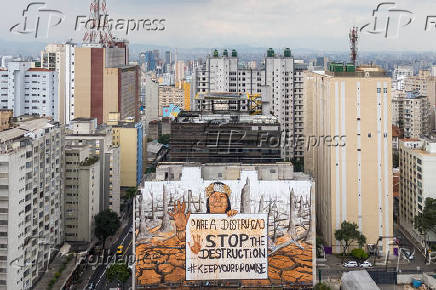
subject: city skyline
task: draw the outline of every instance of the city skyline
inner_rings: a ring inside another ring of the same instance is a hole
[[[393,5],[377,1],[358,2],[354,3],[342,0],[318,1],[297,4],[295,0],[282,0],[269,3],[262,1],[239,1],[217,0],[203,1],[193,0],[180,2],[174,1],[145,2],[133,0],[126,3],[119,0],[107,0],[107,9],[109,18],[127,20],[157,19],[164,20],[161,27],[155,31],[147,31],[142,28],[131,31],[126,35],[126,31],[121,29],[113,33],[117,37],[128,39],[130,43],[185,48],[208,48],[232,46],[253,48],[260,47],[290,47],[296,49],[308,49],[324,51],[347,51],[349,29],[353,26],[361,27],[370,24],[361,31],[359,42],[360,51],[430,51],[436,49],[436,40],[430,36],[436,33],[436,29],[432,12],[431,1],[427,0],[416,3],[410,0],[398,1]],[[34,33],[24,34],[9,32],[10,28],[24,20],[22,14],[27,5],[35,2],[21,3],[9,3],[5,14],[0,23],[5,29],[0,32],[0,42],[62,42],[71,39],[80,44],[84,34],[84,29],[75,31],[76,20],[78,29],[84,27],[80,22],[89,17],[89,0],[77,0],[74,4],[66,2],[46,1],[45,9],[52,9],[61,12],[64,18],[59,25],[51,27],[48,34],[44,30],[48,24],[42,12],[39,36],[35,39]],[[388,38],[384,37],[383,21],[388,15],[391,17]],[[379,21],[375,29],[373,11],[380,5],[377,15]],[[29,13],[28,26],[32,26],[31,22],[34,15]],[[404,12],[391,11],[383,13],[390,9],[400,9]],[[397,36],[395,24],[400,22]],[[409,41],[413,36],[414,42]]]

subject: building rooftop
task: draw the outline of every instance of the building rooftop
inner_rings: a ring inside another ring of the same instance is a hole
[[[229,112],[229,114],[222,112],[218,114],[205,113],[194,111],[182,111],[175,120],[176,123],[215,123],[219,124],[224,123],[250,123],[262,125],[263,124],[271,124],[278,125],[279,123],[277,117],[273,116],[257,115],[250,115],[246,113],[240,112]]]
[[[4,143],[8,141],[23,137],[27,134],[35,131],[41,129],[49,128],[55,126],[49,123],[51,122],[47,119],[41,118],[38,119],[35,119],[27,121],[21,122],[16,123],[17,127],[5,130],[1,132],[0,133],[0,143]]]
[[[157,141],[147,142],[147,152],[153,153],[156,154],[161,150],[164,145],[157,142]]]
[[[55,71],[53,70],[52,70],[44,68],[29,68],[28,71],[42,71],[46,72]]]
[[[381,68],[377,66],[369,65],[364,65],[356,66],[350,63],[337,63],[333,62],[328,64],[328,71],[313,71],[315,73],[327,76],[336,77],[353,77],[357,78],[370,77],[387,77],[385,71]]]
[[[419,142],[420,140],[421,139],[413,138],[404,138],[399,141],[406,142]]]
[[[234,100],[235,99],[239,100],[240,99],[247,98],[247,93],[242,93],[234,92],[236,93],[228,92],[209,92],[207,93],[198,93],[195,97],[195,99],[205,100],[210,99],[216,100],[219,99],[226,99],[226,100],[230,99]]]
[[[75,118],[71,121],[76,122],[88,122],[93,120],[96,118],[94,118],[79,117]]]
[[[116,124],[112,124],[110,125],[114,128],[135,128],[137,123],[133,122],[128,122],[120,121]]]

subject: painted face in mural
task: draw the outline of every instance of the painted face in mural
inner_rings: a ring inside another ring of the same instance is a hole
[[[231,209],[231,205],[229,197],[231,193],[230,187],[220,182],[215,182],[211,184],[206,188],[206,196],[208,197],[207,202],[207,213],[218,214],[226,214],[230,216],[236,215],[237,211]]]
[[[221,192],[214,192],[209,198],[209,212],[215,214],[221,214],[226,213],[229,209],[230,205],[228,201],[228,198],[226,194]]]

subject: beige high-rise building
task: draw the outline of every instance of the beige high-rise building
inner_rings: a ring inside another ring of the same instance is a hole
[[[435,177],[436,167],[436,139],[425,138],[423,139],[406,139],[400,140],[400,183],[399,190],[400,194],[399,203],[399,224],[423,249],[425,245],[423,235],[413,227],[415,216],[422,212],[424,207],[426,198],[436,198],[436,181]],[[436,242],[436,233],[428,232],[427,241]]]
[[[404,81],[404,90],[409,92],[413,91],[417,91],[422,95],[426,95],[427,93],[427,87],[428,81],[431,77],[431,72],[426,70],[420,70],[418,74],[418,75],[406,77]]]
[[[185,62],[182,60],[178,60],[175,64],[175,86],[178,88],[182,88],[182,81],[184,80],[185,76]]]
[[[84,46],[75,48],[75,87],[74,114],[75,118],[81,117],[88,118],[96,118],[99,125],[107,122],[109,113],[114,112],[119,112],[122,118],[134,117],[137,121],[139,118],[139,91],[140,75],[139,66],[135,65],[128,65],[127,48],[123,42],[122,42],[113,47],[104,47]]]
[[[120,148],[120,183],[121,187],[135,187],[141,183],[145,168],[143,166],[143,152],[146,152],[146,136],[143,131],[143,125],[141,122],[135,123],[133,119],[120,120],[119,113],[110,113],[108,123],[112,128],[112,145]]]
[[[391,79],[378,67],[357,67],[334,64],[329,66],[329,71],[308,72],[305,76],[304,90],[305,126],[306,145],[304,158],[305,172],[314,176],[316,187],[316,206],[318,234],[322,235],[327,245],[332,247],[333,252],[341,252],[340,243],[335,240],[334,234],[343,221],[353,222],[357,224],[361,232],[366,236],[368,244],[375,244],[384,255],[392,240],[385,238],[378,242],[380,237],[392,237],[393,228],[392,169],[391,83]],[[313,146],[315,137],[319,142]]]
[[[100,164],[98,155],[92,155],[92,149],[90,145],[67,145],[65,148],[65,213],[65,241],[74,242],[90,242],[94,237],[94,218],[99,212],[100,186]]]
[[[118,214],[120,213],[120,147],[112,145],[112,128],[109,126],[101,126],[97,127],[97,119],[77,118],[72,120],[69,127],[66,131],[65,144],[71,146],[75,146],[86,145],[90,146],[91,153],[99,157],[98,161],[100,165],[99,178],[100,182],[99,204],[99,210],[110,209]]]

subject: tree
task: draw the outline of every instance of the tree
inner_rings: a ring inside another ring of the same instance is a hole
[[[335,238],[342,243],[343,249],[343,254],[344,256],[347,252],[349,248],[354,242],[358,243],[359,247],[363,247],[366,242],[366,238],[358,229],[358,225],[354,223],[350,223],[346,221],[343,221],[341,225],[341,229],[335,231]]]
[[[363,249],[359,248],[358,249],[356,248],[351,251],[352,256],[357,260],[361,260],[360,261],[368,259],[368,255]]]
[[[158,143],[166,145],[168,145],[170,140],[170,136],[169,134],[165,134],[158,137]]]
[[[106,273],[106,275],[107,279],[111,282],[116,281],[123,283],[124,283],[129,279],[130,273],[128,266],[126,263],[115,263],[109,267]]]
[[[137,191],[137,187],[131,187],[127,189],[126,192],[126,198],[129,200],[135,196]]]
[[[423,211],[416,216],[415,215],[415,220],[414,227],[423,234],[425,241],[427,245],[427,236],[430,231],[435,231],[436,233],[436,199],[430,198],[426,198],[424,207]]]
[[[104,246],[107,238],[112,235],[116,233],[121,224],[117,214],[109,209],[106,209],[98,214],[94,217],[95,223],[95,233],[98,238],[102,241],[103,241],[103,248]]]
[[[331,288],[325,284],[323,283],[317,283],[314,288],[314,290],[330,290]]]

